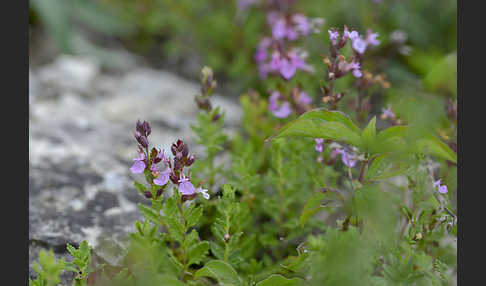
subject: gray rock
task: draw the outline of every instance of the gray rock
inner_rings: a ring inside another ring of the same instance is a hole
[[[199,152],[200,148],[193,143],[195,138],[190,126],[195,120],[197,109],[193,99],[200,89],[197,83],[187,81],[168,72],[141,67],[119,74],[111,74],[101,71],[93,60],[62,56],[49,65],[30,69],[31,94],[35,99],[30,102],[29,172],[29,258],[32,265],[40,249],[53,249],[59,257],[69,257],[64,250],[67,242],[76,245],[85,239],[93,247],[96,255],[115,266],[123,255],[123,248],[129,232],[135,231],[134,222],[141,219],[136,204],[145,201],[132,186],[135,176],[128,171],[137,150],[133,135],[136,120],[140,118],[151,123],[152,133],[148,140],[168,153],[171,143],[180,138],[189,143],[191,152]],[[213,105],[222,107],[226,112],[226,128],[230,131],[237,126],[242,113],[236,101],[215,94]]]

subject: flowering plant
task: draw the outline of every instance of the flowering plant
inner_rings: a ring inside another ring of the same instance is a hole
[[[201,73],[201,93],[194,98],[200,111],[192,128],[204,150],[201,155],[191,155],[188,141],[178,140],[171,145],[169,152],[150,146],[149,137],[152,131],[149,122],[139,120],[135,125],[136,155],[129,170],[136,176],[143,176],[145,183],[134,180],[134,187],[147,202],[138,206],[144,220],[136,222],[136,232],[132,233],[121,267],[108,271],[109,266],[91,265],[89,247],[84,242],[78,249],[68,246],[75,259],[72,264],[43,253],[39,258],[38,278],[29,285],[57,285],[62,269],[79,273],[73,285],[417,285],[449,285],[453,283],[456,264],[453,240],[457,235],[457,220],[455,202],[457,156],[454,145],[455,102],[445,101],[441,124],[449,127],[449,131],[420,124],[413,109],[402,103],[375,104],[373,96],[392,86],[383,73],[375,75],[369,70],[366,53],[381,44],[382,36],[368,29],[364,34],[346,26],[341,29],[330,27],[324,35],[329,42],[328,53],[322,56],[324,66],[319,99],[312,97],[295,76],[299,72],[314,73],[299,42],[311,33],[319,33],[324,20],[309,18],[293,10],[293,1],[269,1],[265,8],[269,32],[255,48],[255,61],[262,80],[276,79],[278,84],[261,94],[252,89],[240,97],[243,114],[240,132],[229,135],[224,128],[224,110],[213,106],[211,98],[217,86],[212,69],[204,67]],[[240,5],[246,8],[257,1],[249,1]]]

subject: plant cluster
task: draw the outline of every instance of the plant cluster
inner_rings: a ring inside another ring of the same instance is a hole
[[[380,34],[368,29],[363,35],[349,27],[327,29],[330,45],[327,55],[322,55],[324,67],[319,101],[308,95],[296,75],[298,71],[312,72],[299,41],[315,31],[323,22],[293,11],[294,1],[269,1],[265,6],[269,33],[257,44],[255,58],[262,80],[274,80],[275,85],[262,94],[252,89],[240,97],[243,114],[240,132],[231,136],[224,131],[224,110],[211,104],[211,96],[217,86],[212,69],[204,67],[201,73],[201,90],[195,101],[200,110],[193,130],[197,136],[196,143],[204,147],[204,153],[197,158],[189,153],[189,146],[182,139],[173,143],[167,156],[162,149],[150,146],[148,138],[152,131],[149,123],[138,121],[135,127],[137,155],[129,170],[137,176],[143,175],[145,183],[135,180],[134,186],[147,202],[138,206],[144,220],[136,222],[136,232],[131,234],[121,267],[114,272],[98,266],[96,271],[91,270],[88,246],[84,242],[78,250],[68,245],[68,251],[75,257],[71,265],[43,253],[39,256],[38,277],[30,285],[58,285],[61,270],[78,271],[75,285],[116,285],[444,285],[453,284],[456,267],[456,251],[452,242],[457,236],[457,221],[455,201],[457,160],[455,135],[457,107],[453,101],[434,101],[433,107],[426,98],[410,98],[380,106],[372,100],[391,86],[383,74],[372,74],[366,52],[381,44]],[[241,4],[244,9],[254,1]],[[225,155],[231,160],[218,160]],[[435,106],[444,106],[437,112]]]

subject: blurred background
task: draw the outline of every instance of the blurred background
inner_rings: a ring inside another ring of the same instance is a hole
[[[266,83],[259,78],[253,57],[260,38],[266,33],[265,14],[256,1],[218,0],[30,0],[29,18],[30,182],[29,218],[30,260],[34,259],[41,248],[54,247],[58,256],[64,255],[64,243],[86,240],[96,248],[104,243],[102,231],[122,235],[132,230],[134,220],[139,219],[136,204],[141,198],[131,189],[128,168],[136,153],[133,133],[136,119],[148,120],[152,125],[152,140],[166,149],[178,137],[191,142],[193,135],[189,127],[197,112],[193,99],[199,89],[197,82],[201,66],[207,65],[213,68],[218,84],[214,103],[227,111],[226,128],[231,131],[238,127],[241,113],[237,97],[251,88],[266,96]],[[298,74],[296,78],[312,97],[319,98],[319,85],[324,73],[322,57],[326,55],[329,47],[328,28],[351,26],[363,34],[368,28],[379,33],[380,47],[367,53],[366,67],[374,73],[384,73],[392,86],[373,97],[373,110],[376,114],[388,103],[393,103],[397,113],[410,122],[418,122],[428,129],[433,129],[452,147],[456,141],[455,125],[451,127],[449,120],[455,116],[457,92],[457,15],[456,0],[295,0],[296,10],[310,17],[319,17],[325,20],[321,33],[308,37],[303,45],[309,52],[308,63],[315,66],[315,74]],[[116,245],[110,244],[101,255],[113,265],[117,262]],[[455,176],[450,176],[448,185],[455,186]]]

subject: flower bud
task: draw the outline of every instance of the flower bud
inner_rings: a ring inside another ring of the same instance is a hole
[[[183,157],[187,157],[189,152],[189,150],[187,144],[184,144],[183,147],[182,151],[182,155]]]
[[[140,120],[137,120],[136,126],[136,130],[141,134],[143,133],[143,125]]]
[[[178,184],[179,179],[177,175],[173,172],[169,175],[169,179],[173,182],[171,183]]]
[[[184,165],[189,166],[190,166],[194,163],[195,159],[194,155],[189,156],[186,160],[186,164]]]
[[[153,197],[151,193],[152,192],[146,191],[144,193],[145,197],[149,199]]]
[[[146,121],[144,121],[143,124],[143,128],[145,132],[145,136],[149,136],[151,133],[151,128],[148,122]]]
[[[149,147],[148,146],[148,141],[146,137],[142,135],[143,136],[138,137],[137,139],[138,143],[144,147],[145,148]]]
[[[195,192],[194,194],[188,195],[182,195],[181,200],[183,202],[188,201],[186,200],[191,200],[195,198],[197,194]]]

